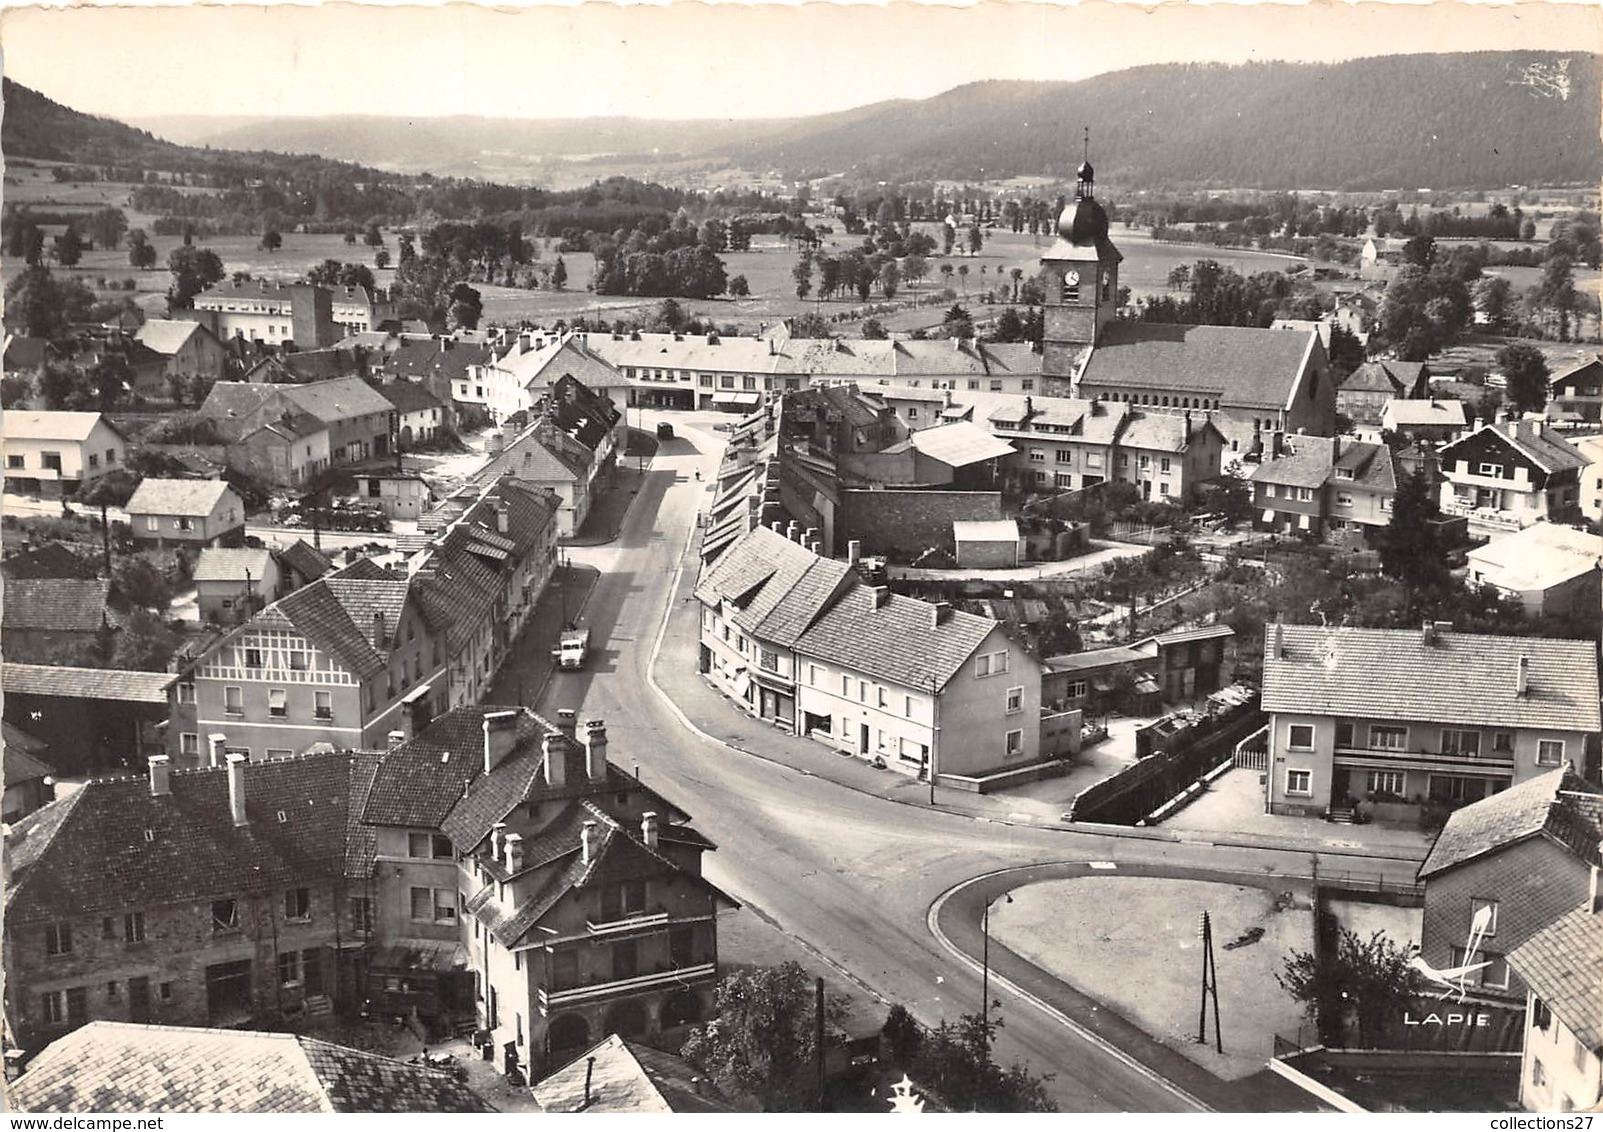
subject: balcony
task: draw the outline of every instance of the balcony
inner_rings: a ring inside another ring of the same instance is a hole
[[[587,929],[593,935],[612,935],[632,932],[644,928],[666,924],[671,919],[667,910],[647,913],[626,914],[620,919],[599,921],[587,920]]]
[[[604,998],[642,992],[660,987],[680,985],[716,976],[716,965],[713,961],[699,964],[603,982],[568,989],[552,990],[542,987],[537,992],[542,1009],[557,1008]]]
[[[1418,748],[1364,748],[1338,745],[1334,750],[1334,761],[1339,765],[1354,767],[1412,769],[1446,772],[1491,772],[1512,773],[1515,762],[1512,751],[1500,751],[1469,753]]]

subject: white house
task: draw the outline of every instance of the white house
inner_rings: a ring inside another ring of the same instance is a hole
[[[9,492],[56,497],[70,494],[108,472],[124,466],[127,456],[127,439],[98,412],[31,411],[7,410],[0,425],[5,459],[4,487]]]

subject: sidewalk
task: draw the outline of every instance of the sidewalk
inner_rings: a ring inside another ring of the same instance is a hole
[[[585,566],[569,565],[555,570],[517,639],[498,670],[481,702],[496,705],[537,705],[556,664],[551,655],[566,621],[577,619],[600,575],[598,570]]]
[[[650,469],[649,462],[644,471],[624,466],[624,457],[620,457],[620,461],[610,475],[607,489],[594,501],[577,534],[559,540],[559,545],[566,547],[585,547],[605,545],[617,539],[630,509]]]
[[[930,808],[929,784],[893,770],[876,770],[867,762],[781,730],[749,715],[698,672],[700,606],[693,598],[699,560],[696,539],[681,558],[682,570],[653,672],[657,685],[697,729],[724,745],[807,775],[816,775],[845,787],[907,805]],[[1014,792],[983,795],[938,786],[934,808],[950,813],[1009,824],[1083,831],[1148,840],[1197,842],[1199,829],[1129,827],[1063,823],[1064,800],[1085,783],[1071,778],[1072,789],[1061,780],[1047,780]],[[1278,819],[1274,829],[1241,829],[1208,822],[1213,845],[1315,853],[1336,851],[1345,855],[1423,858],[1430,843],[1417,838],[1390,838],[1370,849],[1359,831],[1374,827],[1338,827],[1344,836],[1334,837],[1331,826],[1314,820]]]

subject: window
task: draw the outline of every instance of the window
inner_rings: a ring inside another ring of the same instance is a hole
[[[6,458],[7,462],[6,466],[10,469],[25,469],[25,456],[18,454],[8,454]]]
[[[196,702],[195,695],[196,695],[195,686],[192,682],[186,682],[177,684],[177,702],[181,704],[193,704]]]
[[[625,914],[638,914],[645,911],[647,894],[646,884],[645,880],[632,880],[625,883],[622,887],[622,909]]]
[[[99,455],[92,453],[88,457],[88,468],[95,469],[99,467]]]
[[[214,933],[236,932],[239,928],[237,900],[230,898],[212,901],[212,929]]]
[[[193,531],[194,527],[193,519],[189,517],[177,517],[174,521],[174,525],[177,530],[185,532]]]
[[[303,979],[303,967],[301,954],[298,950],[279,953],[278,958],[278,969],[280,983],[285,986],[298,985]]]
[[[1286,795],[1291,796],[1311,796],[1312,792],[1311,781],[1311,770],[1288,770],[1286,774]]]
[[[979,678],[1006,673],[1008,669],[1008,654],[1006,650],[988,654],[981,654],[976,660],[976,677]]]
[[[45,936],[46,955],[54,956],[71,954],[73,949],[72,944],[72,936],[70,924],[62,921],[46,926]]]
[[[810,686],[817,686],[818,682],[818,669],[816,665],[808,664],[808,682]]]
[[[639,969],[637,941],[632,939],[616,942],[612,948],[613,979],[622,979],[631,978],[638,974]]]
[[[1372,799],[1378,795],[1399,798],[1405,796],[1405,773],[1398,771],[1369,771],[1367,775],[1367,792]]]
[[[1160,481],[1160,497],[1169,497],[1171,494],[1171,487],[1169,481]]]
[[[180,733],[180,754],[186,756],[198,756],[199,752],[198,733]]]
[[[1354,724],[1350,721],[1338,721],[1335,726],[1335,747],[1340,748],[1352,748],[1354,744]]]
[[[1493,936],[1497,933],[1499,902],[1495,900],[1479,898],[1470,898],[1470,924],[1471,930],[1476,919],[1484,910],[1487,914],[1487,925],[1484,932],[1485,936]]]
[[[1077,699],[1085,697],[1087,693],[1087,682],[1083,680],[1078,680],[1069,683],[1067,686],[1066,695],[1068,699]]]
[[[1564,757],[1565,745],[1563,740],[1544,739],[1539,741],[1536,761],[1538,765],[1556,766],[1562,762]]]
[[[319,690],[314,692],[314,716],[319,719],[332,720],[333,716],[332,705],[332,692]]]
[[[145,523],[146,531],[153,532],[159,531],[159,517],[153,515],[146,516]]]
[[[775,672],[779,671],[779,658],[777,652],[758,646],[759,666],[765,670]]]
[[[429,921],[433,919],[433,889],[426,887],[411,887],[410,892],[410,916],[413,921]]]
[[[1139,467],[1144,470],[1150,468],[1150,456],[1144,454],[1139,457]]]
[[[145,942],[145,925],[143,911],[126,913],[123,919],[123,936],[124,942],[130,944],[141,943]]]
[[[889,696],[888,689],[880,685],[877,689],[877,707],[884,709],[889,706]]]
[[[1006,713],[1011,715],[1022,712],[1024,687],[1008,688],[1006,699]]]
[[[108,448],[105,452],[105,461],[108,466],[113,465],[117,462],[117,457],[115,448]]]
[[[305,921],[311,919],[309,889],[304,887],[285,890],[284,915],[286,920],[294,920]]]
[[[63,470],[62,457],[60,452],[47,452],[41,453],[41,461],[42,467],[46,470],[52,470],[59,473]]]
[[[847,698],[850,694],[850,678],[843,674],[841,677],[841,695]]]
[[[1350,493],[1344,492],[1338,492],[1336,496],[1336,502],[1338,506],[1349,507],[1353,506],[1354,498]]]
[[[268,691],[268,705],[269,715],[275,717],[287,717],[287,691],[283,689],[271,688]]]
[[[224,690],[224,709],[226,714],[239,716],[243,716],[242,688],[235,686],[227,686]]]
[[[1171,469],[1171,459],[1167,457],[1161,458],[1160,467],[1160,471],[1163,473],[1168,473]]]
[[[1482,963],[1488,964],[1469,975],[1469,980],[1483,987],[1495,989],[1507,989],[1509,985],[1509,968],[1505,957],[1499,953],[1481,950],[1477,950],[1472,959],[1463,948],[1453,947],[1452,952],[1454,966],[1472,965]]]
[[[913,699],[909,694],[904,697],[904,716],[911,719],[913,715]]]
[[[1028,461],[1034,463],[1044,463],[1046,459],[1046,454],[1043,449],[1033,448],[1028,451]]]
[[[1503,474],[1503,465],[1495,463],[1483,462],[1478,465],[1477,474],[1484,476],[1495,478],[1502,478]]]
[[[1005,744],[1005,754],[1009,757],[1017,756],[1023,752],[1023,731],[1019,729],[1006,731]]]
[[[87,1020],[87,997],[86,988],[78,987],[44,993],[41,997],[41,1013],[46,1025],[79,1025]]]
[[[1513,754],[1513,736],[1511,732],[1503,731],[1493,732],[1492,751],[1497,754]]]
[[[1294,724],[1288,728],[1288,745],[1289,749],[1306,750],[1312,750],[1314,741],[1314,730],[1312,725],[1302,724]]]
[[[1406,728],[1385,726],[1371,726],[1369,747],[1374,749],[1400,751],[1406,749],[1408,732]]]
[[[1443,754],[1454,754],[1469,758],[1478,757],[1480,746],[1480,735],[1479,731],[1449,730],[1442,731],[1442,745],[1441,749]]]

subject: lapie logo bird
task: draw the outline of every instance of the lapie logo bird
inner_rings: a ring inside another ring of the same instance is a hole
[[[1489,960],[1473,962],[1490,927],[1493,912],[1491,906],[1482,906],[1473,916],[1464,956],[1464,964],[1443,969],[1436,968],[1417,953],[1411,960],[1409,966],[1430,982],[1445,989],[1437,997],[1443,999],[1456,993],[1458,1002],[1463,1002],[1467,994],[1469,976],[1491,965]]]

